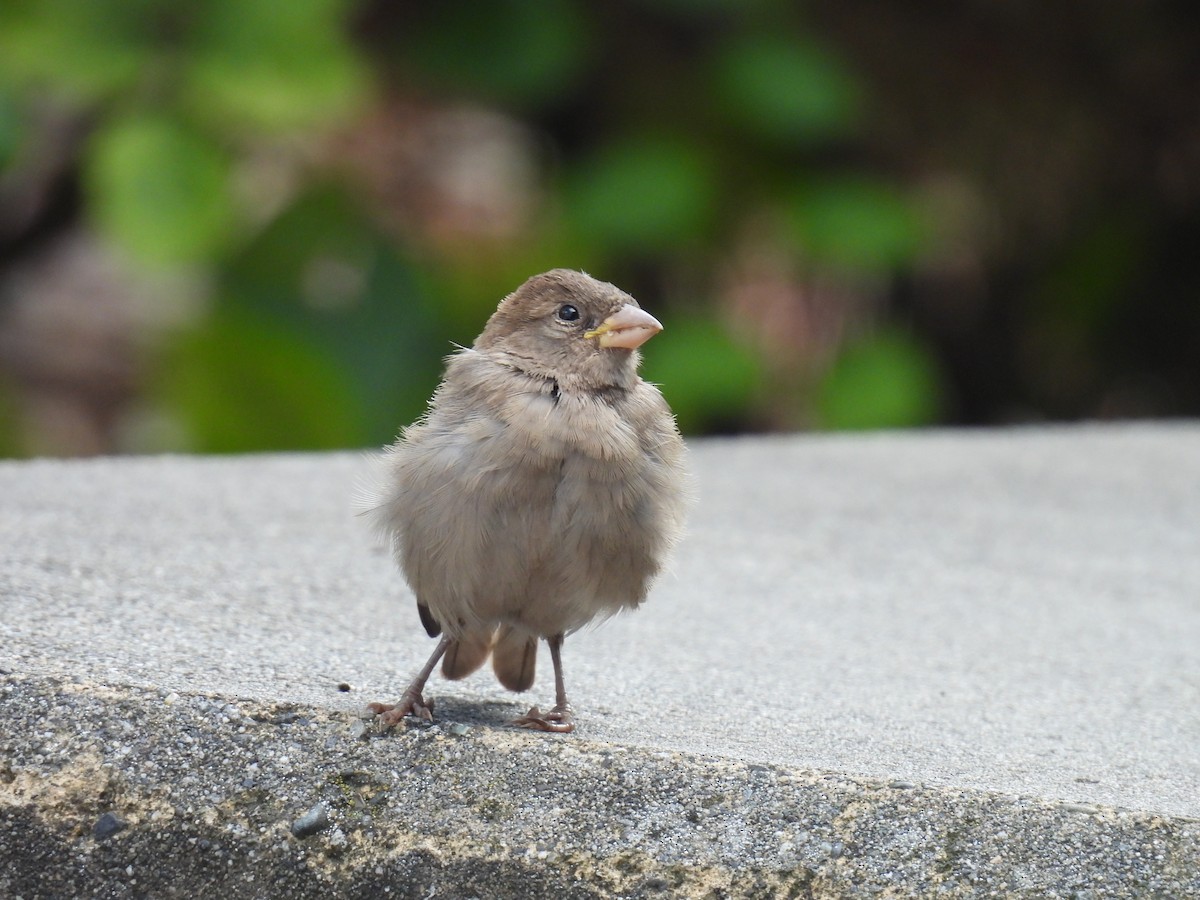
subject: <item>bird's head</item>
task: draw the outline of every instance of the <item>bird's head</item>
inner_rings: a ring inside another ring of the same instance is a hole
[[[557,269],[532,277],[502,301],[473,346],[476,350],[494,354],[503,362],[530,373],[586,388],[627,387],[634,382],[639,361],[637,348],[663,328],[657,320],[640,308],[636,300],[616,287],[576,271]]]

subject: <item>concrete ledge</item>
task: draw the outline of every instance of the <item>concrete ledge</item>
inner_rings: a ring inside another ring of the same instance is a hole
[[[322,709],[10,677],[3,684],[10,734],[0,775],[0,886],[7,897],[157,896],[288,897],[479,897],[843,896],[878,895],[1195,896],[1199,889],[1200,823],[1143,813],[887,782],[670,751],[652,752],[585,740],[563,740],[475,725],[469,707],[455,709],[455,725],[411,728],[383,737]],[[311,834],[297,826],[309,813]]]
[[[513,697],[481,675],[453,685],[434,678],[439,724],[380,735],[354,715],[365,700],[391,698],[429,649],[399,577],[350,512],[349,497],[366,461],[358,455],[127,459],[0,464],[0,670],[0,896],[426,897],[431,896],[1200,896],[1200,602],[1200,427],[1193,424],[698,442],[693,451],[702,494],[689,540],[644,609],[567,640],[567,675],[583,728],[567,739],[510,730],[503,723],[549,693],[543,676],[529,697]]]

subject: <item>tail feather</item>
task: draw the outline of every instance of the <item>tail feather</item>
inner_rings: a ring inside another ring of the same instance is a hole
[[[442,663],[442,673],[447,679],[454,680],[464,678],[482,666],[492,649],[495,631],[487,631],[468,632],[451,642],[447,648]]]
[[[492,650],[493,668],[497,678],[503,686],[510,690],[518,692],[528,690],[534,682],[536,668],[537,646],[537,638],[527,632],[517,631],[509,626],[501,626],[495,645]]]

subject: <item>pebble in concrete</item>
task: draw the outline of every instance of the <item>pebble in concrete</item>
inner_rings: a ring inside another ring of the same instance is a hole
[[[318,803],[291,824],[291,833],[298,838],[306,838],[316,834],[328,826],[330,822],[327,807],[322,803]]]
[[[102,841],[107,839],[118,833],[126,828],[126,823],[112,812],[104,812],[97,820],[93,828],[93,835],[96,840]]]

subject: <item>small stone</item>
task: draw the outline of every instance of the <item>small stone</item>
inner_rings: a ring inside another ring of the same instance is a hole
[[[352,686],[348,683],[342,682],[337,685],[337,690],[340,692],[352,692]]]
[[[328,811],[323,803],[318,803],[299,818],[294,821],[291,826],[291,832],[295,837],[303,839],[313,835],[325,828],[329,823]]]
[[[123,830],[127,827],[125,822],[112,812],[106,812],[98,818],[93,827],[93,835],[96,840],[103,841]]]
[[[357,720],[351,724],[349,730],[351,739],[356,740],[368,738],[368,733],[370,729],[368,723],[362,720]]]
[[[916,786],[911,782],[900,780],[892,780],[888,786],[893,789],[904,790],[908,790],[913,788]]]
[[[465,736],[471,729],[471,727],[465,724],[459,723],[455,723],[447,727],[450,733],[456,736]]]

